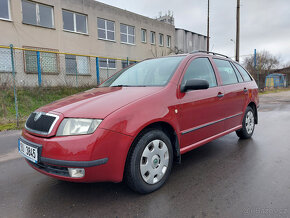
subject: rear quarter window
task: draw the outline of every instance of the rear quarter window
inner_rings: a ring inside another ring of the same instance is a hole
[[[234,64],[237,68],[241,74],[245,82],[251,81],[252,80],[248,73],[243,67],[238,64],[234,63]]]

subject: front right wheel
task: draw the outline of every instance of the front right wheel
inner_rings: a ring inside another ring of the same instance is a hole
[[[242,139],[247,139],[252,137],[255,127],[255,119],[254,110],[249,106],[248,106],[245,111],[244,117],[243,118],[242,127],[241,129],[236,131],[237,136],[241,138]]]
[[[138,139],[128,157],[125,172],[125,178],[128,185],[133,190],[143,194],[152,192],[158,189],[165,183],[168,178],[170,174],[173,162],[173,154],[172,145],[170,140],[168,136],[162,131],[158,129],[151,129],[146,132]]]

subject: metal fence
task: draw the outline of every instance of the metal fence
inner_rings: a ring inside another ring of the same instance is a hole
[[[120,58],[104,57],[81,54],[75,54],[60,52],[56,50],[42,49],[29,47],[18,48],[11,46],[0,46],[0,126],[6,123],[14,123],[18,125],[20,121],[24,121],[31,111],[42,105],[55,100],[53,98],[43,101],[42,96],[49,91],[57,92],[59,90],[72,90],[71,92],[67,92],[67,96],[90,87],[95,87],[114,74],[118,71],[138,61],[127,58]],[[26,96],[34,92],[39,92],[39,98],[37,95],[37,104],[30,102]],[[36,104],[32,107],[28,107],[30,104]],[[56,97],[63,97],[62,94]]]
[[[82,86],[91,86],[100,84],[119,70],[137,62],[136,60],[125,59],[78,54],[65,53],[54,50],[46,50],[28,47],[20,48],[13,48],[13,46],[8,47],[4,46],[0,46],[0,86],[9,86],[13,85],[13,80],[14,78],[16,87],[33,87],[40,86],[44,87],[59,86],[71,86],[75,87]]]

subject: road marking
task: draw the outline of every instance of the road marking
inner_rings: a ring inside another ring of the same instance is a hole
[[[18,159],[22,157],[19,153],[18,150],[19,149],[16,149],[6,154],[2,155],[0,155],[0,163],[3,162],[10,161],[8,160]]]

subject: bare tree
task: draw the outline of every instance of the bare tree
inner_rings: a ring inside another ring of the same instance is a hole
[[[273,69],[277,68],[281,65],[280,64],[279,58],[264,50],[258,53],[257,52],[256,65],[256,69],[257,69],[262,73],[268,72]],[[245,58],[243,64],[245,67],[251,74],[255,72],[254,65],[254,55],[250,55],[252,56]]]
[[[173,49],[171,47],[170,50],[169,54],[182,54],[185,52],[183,50],[179,49],[175,46]]]

